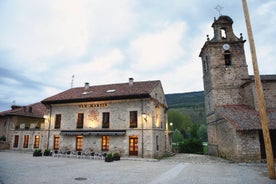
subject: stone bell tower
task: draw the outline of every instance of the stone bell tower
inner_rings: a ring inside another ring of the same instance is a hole
[[[218,131],[216,126],[219,122],[219,118],[216,113],[216,109],[218,106],[229,105],[243,104],[244,94],[243,90],[241,87],[244,79],[249,77],[244,50],[245,39],[244,41],[241,33],[239,38],[235,35],[232,28],[233,20],[228,16],[221,15],[217,20],[215,17],[212,25],[214,32],[214,36],[211,40],[207,34],[207,40],[201,50],[200,55],[202,62],[203,74],[205,101],[206,118],[208,126],[208,135],[209,147],[211,154],[216,155],[217,145],[216,131]],[[212,149],[212,145],[214,146],[214,150]]]

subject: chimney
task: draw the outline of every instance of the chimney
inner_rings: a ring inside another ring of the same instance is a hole
[[[133,86],[134,80],[133,78],[129,78],[129,86]]]
[[[89,83],[87,81],[84,86],[84,89],[87,90],[89,89]]]

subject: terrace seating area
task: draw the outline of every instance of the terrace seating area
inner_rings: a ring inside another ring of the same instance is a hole
[[[97,153],[92,150],[93,149],[88,149],[81,151],[75,151],[67,149],[61,149],[59,150],[54,150],[51,152],[52,157],[58,157],[69,158],[86,159],[104,160],[106,155],[106,153]]]

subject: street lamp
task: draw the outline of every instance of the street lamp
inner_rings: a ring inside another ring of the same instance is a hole
[[[142,158],[144,158],[144,137],[143,139],[144,135],[143,137],[143,132],[144,126],[143,128],[144,120],[147,121],[146,117],[147,117],[146,113],[143,112],[142,115],[142,131],[141,129],[142,133]]]

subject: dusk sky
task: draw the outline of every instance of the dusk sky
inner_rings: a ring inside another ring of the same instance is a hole
[[[199,57],[200,50],[205,43],[207,33],[213,38],[213,31],[211,27],[214,17],[218,18],[219,14],[215,9],[218,4],[223,7],[221,14],[230,16],[234,20],[233,28],[237,37],[242,32],[244,39],[248,40],[244,16],[242,6],[242,0],[227,1],[223,0],[122,0],[8,0],[0,0],[0,26],[0,111],[8,110],[12,104],[21,105],[28,105],[39,101],[70,88],[73,74],[74,76],[73,87],[84,86],[85,81],[93,85],[128,82],[128,77],[133,77],[135,81],[161,80],[165,94],[198,91],[203,90],[202,70],[201,61]],[[276,0],[247,0],[256,46],[260,74],[276,74],[275,52],[276,48]],[[248,41],[245,44],[246,55],[249,73],[253,74],[251,58]]]

